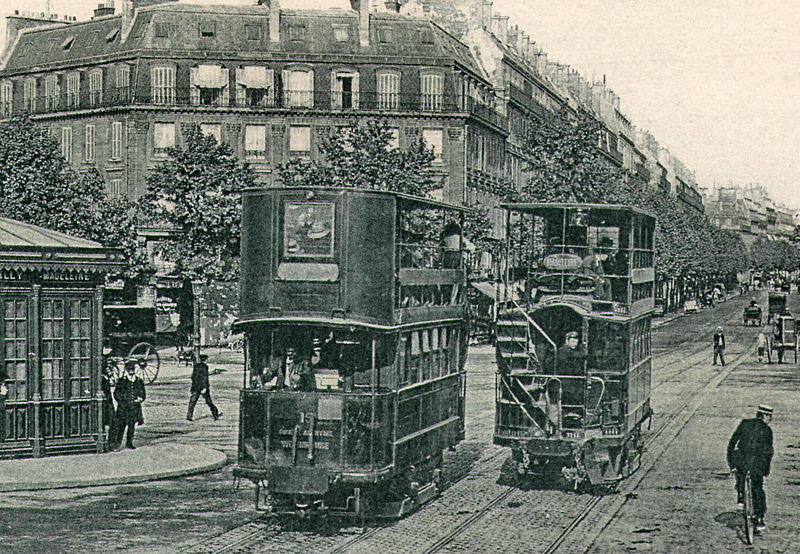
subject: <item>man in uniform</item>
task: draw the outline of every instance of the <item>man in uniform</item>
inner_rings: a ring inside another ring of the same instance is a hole
[[[190,397],[187,414],[187,421],[193,421],[193,412],[200,395],[204,397],[206,403],[210,409],[213,419],[216,420],[223,416],[213,402],[210,393],[209,368],[206,362],[209,357],[202,353],[199,357],[199,362],[194,364],[191,380]]]
[[[761,531],[765,527],[764,518],[766,510],[766,498],[763,486],[764,477],[769,476],[771,460],[773,455],[773,435],[768,423],[772,420],[773,409],[765,405],[760,405],[757,410],[755,418],[742,420],[729,440],[727,451],[727,461],[730,468],[736,472],[736,480],[737,502],[740,506],[743,502],[744,482],[745,473],[750,470],[753,495],[754,514],[757,519],[756,529]]]
[[[128,359],[125,363],[125,374],[117,381],[113,396],[117,402],[116,427],[115,439],[117,443],[114,449],[118,450],[127,428],[126,446],[131,449],[135,448],[133,441],[136,424],[143,422],[141,405],[146,397],[144,384],[141,378],[136,375],[136,362]]]
[[[576,331],[569,331],[565,337],[565,344],[559,348],[556,354],[556,373],[560,375],[571,375],[580,376],[584,374],[584,364],[587,355],[584,349],[580,347],[579,333]]]

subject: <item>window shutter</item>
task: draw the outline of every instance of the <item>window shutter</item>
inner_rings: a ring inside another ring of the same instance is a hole
[[[223,80],[223,84],[220,97],[220,101],[222,106],[228,106],[230,101],[230,83],[229,68],[222,68],[220,71],[221,77]]]
[[[190,100],[192,105],[199,105],[200,101],[200,91],[197,85],[197,81],[199,69],[198,67],[191,67],[190,70]]]
[[[285,68],[282,72],[282,82],[283,86],[282,91],[282,105],[285,107],[290,105],[290,99],[291,97],[289,93],[291,84],[290,79],[291,71]]]
[[[240,83],[243,79],[245,70],[242,66],[236,69],[236,106],[245,106],[246,87]]]

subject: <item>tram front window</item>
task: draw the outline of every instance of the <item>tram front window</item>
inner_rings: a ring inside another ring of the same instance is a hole
[[[348,392],[372,385],[372,351],[373,335],[345,330],[308,327],[304,328],[280,329],[251,335],[248,363],[250,374],[250,388],[291,390],[300,391],[343,391]],[[394,351],[391,347],[391,342],[385,338],[375,338],[376,363],[378,368],[391,365]]]

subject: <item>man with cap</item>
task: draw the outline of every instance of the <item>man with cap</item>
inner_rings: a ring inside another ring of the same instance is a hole
[[[118,450],[127,428],[126,446],[131,449],[135,448],[133,441],[136,423],[143,424],[142,410],[141,406],[146,397],[144,382],[136,373],[136,362],[128,359],[125,363],[125,373],[118,379],[114,392],[114,397],[117,402],[116,427],[114,450]]]
[[[757,520],[756,529],[761,530],[765,527],[764,520],[766,509],[766,498],[763,486],[764,477],[769,476],[771,461],[773,454],[773,435],[769,423],[772,418],[773,411],[772,407],[765,405],[760,405],[757,410],[755,418],[742,420],[731,437],[727,449],[727,462],[730,468],[736,472],[737,503],[741,505],[743,501],[744,479],[746,472],[750,471],[753,495],[754,514]]]
[[[206,361],[209,357],[205,354],[201,354],[198,362],[194,364],[191,380],[190,397],[186,419],[193,422],[193,411],[201,394],[204,398],[206,403],[210,409],[213,419],[217,420],[222,417],[222,413],[218,409],[213,402],[210,393],[209,369]]]
[[[580,347],[579,333],[576,331],[568,331],[565,337],[565,344],[558,349],[556,355],[556,373],[559,375],[572,375],[579,376],[584,375],[584,365],[587,355],[584,349]]]

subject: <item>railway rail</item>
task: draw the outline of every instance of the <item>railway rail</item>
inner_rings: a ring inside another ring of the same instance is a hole
[[[736,367],[753,354],[750,346],[732,356],[727,366],[720,372],[708,373],[709,358],[708,333],[700,331],[689,339],[672,343],[669,351],[657,352],[655,356],[659,368],[670,365],[673,357],[680,360],[676,370],[654,374],[653,392],[656,399],[659,389],[684,377],[685,387],[678,396],[681,400],[666,406],[663,412],[657,415],[655,429],[646,437],[647,454],[639,471],[622,483],[616,495],[588,495],[556,491],[565,517],[548,521],[547,526],[537,530],[538,544],[527,541],[516,550],[512,544],[506,551],[581,552],[587,549],[626,502],[626,498],[655,467],[659,453],[667,449],[685,427],[704,400]],[[437,512],[443,513],[440,498],[403,520],[366,527],[332,527],[321,532],[317,528],[310,534],[301,520],[297,525],[301,529],[293,529],[290,524],[269,514],[261,515],[244,525],[190,547],[184,552],[258,552],[278,549],[283,552],[323,551],[335,553],[374,551],[394,542],[396,538],[410,537],[421,515],[436,530],[429,533],[429,542],[412,550],[429,553],[464,550],[471,540],[484,534],[499,510],[510,505],[521,505],[528,509],[534,503],[552,502],[547,499],[538,500],[530,491],[502,484],[497,491],[483,498],[476,508],[463,515],[451,525],[439,522]],[[459,494],[466,481],[484,480],[486,486],[498,487],[493,481],[508,455],[505,449],[490,451],[472,466],[452,467],[446,472],[443,497],[452,494]],[[739,309],[719,320],[738,335]],[[440,536],[441,528],[449,529]],[[678,354],[673,351],[676,347],[682,351]],[[745,337],[756,331],[749,330]]]

